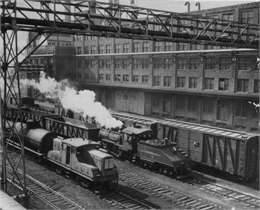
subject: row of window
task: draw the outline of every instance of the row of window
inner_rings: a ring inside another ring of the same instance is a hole
[[[204,60],[205,69],[208,70],[218,69],[221,70],[230,70],[232,66],[232,58],[226,57],[215,58],[211,57],[205,57]],[[198,69],[201,62],[201,58],[177,58],[177,69],[183,70],[187,69],[194,70]],[[238,57],[237,66],[238,64],[238,70],[258,70],[256,57],[250,56],[244,57]],[[154,69],[171,69],[173,66],[173,58],[153,58],[153,65]],[[147,59],[133,59],[133,69],[148,69],[150,65],[150,61],[147,57]],[[126,69],[130,68],[130,59],[114,59],[115,69]],[[96,68],[96,60],[77,60],[77,68]],[[104,68],[109,69],[112,67],[112,63],[111,59],[98,59],[98,68]]]
[[[133,42],[132,49],[131,51],[130,45],[129,43],[117,44],[114,45],[114,49],[112,49],[112,45],[110,44],[104,45],[100,45],[96,46],[96,45],[81,47],[83,46],[77,46],[76,49],[76,53],[79,54],[106,54],[117,53],[144,52],[148,52],[153,51],[157,52],[168,51],[176,50],[178,51],[191,50],[222,49],[226,49],[230,47],[221,46],[203,45],[196,44],[180,43],[176,44],[172,42],[154,42],[154,45],[152,50],[151,48],[152,44],[149,42]]]
[[[219,120],[223,121],[227,121],[229,116],[229,111],[230,101],[225,99],[221,99],[217,100],[216,109],[215,106],[215,101],[210,98],[203,98],[202,101],[202,105],[200,105],[200,101],[199,101],[198,97],[192,96],[187,97],[177,96],[174,101],[175,101],[175,105],[176,111],[182,111],[197,112],[199,111],[201,106],[202,106],[202,110],[204,114],[210,115],[214,114],[215,110],[217,111],[216,119]],[[235,104],[234,115],[236,117],[249,117],[247,116],[251,111],[251,118],[254,119],[258,119],[258,109],[255,109],[255,107],[247,101],[237,100]],[[158,97],[153,97],[152,105],[153,110],[158,110],[162,105],[162,111],[168,113],[172,112],[173,106],[172,107],[173,104],[171,98],[164,98],[160,101]]]
[[[153,86],[156,86],[171,87],[172,81],[172,77],[170,76],[154,76],[153,79]],[[249,84],[249,80],[247,79],[237,79],[237,83],[236,90],[238,92],[248,92]],[[230,81],[228,78],[219,78],[218,81],[218,90],[223,91],[229,91],[230,83],[229,85]],[[215,82],[215,78],[204,78],[204,85],[203,89],[206,90],[214,90]],[[147,75],[133,75],[132,78],[132,82],[136,83],[140,82],[144,83],[148,83],[149,81],[149,76]],[[189,77],[188,80],[188,88],[193,89],[197,89],[198,87],[198,78],[196,77]],[[115,74],[114,77],[114,81],[118,81],[129,82],[130,78],[129,74]],[[176,84],[176,88],[186,88],[187,77],[177,77]],[[99,80],[105,81],[111,81],[111,74],[99,74]],[[254,93],[259,93],[259,80],[254,80]],[[96,79],[96,77],[94,73],[85,73],[85,79]],[[82,79],[82,73],[78,71],[77,77],[78,79]]]

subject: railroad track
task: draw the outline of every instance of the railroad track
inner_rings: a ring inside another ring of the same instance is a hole
[[[108,203],[113,206],[117,208],[124,209],[155,209],[149,205],[145,204],[145,202],[140,201],[133,198],[121,192],[110,192],[110,193],[100,196],[100,198]]]
[[[198,186],[200,190],[205,190],[211,192],[212,194],[216,194],[218,195],[226,198],[233,201],[237,201],[248,208],[252,208],[253,209],[257,208],[260,209],[260,199],[256,197],[240,192],[236,191],[231,189],[217,184],[204,181],[193,178],[194,179],[188,179],[186,180],[184,179],[185,182],[189,184]]]
[[[186,209],[192,209],[209,210],[207,209],[214,210],[219,210],[226,209],[222,207],[205,200],[199,199],[201,198],[196,198],[179,191],[171,189],[167,187],[162,186],[152,181],[147,180],[147,178],[141,176],[125,170],[119,169],[120,180],[135,188],[148,192],[158,197],[160,197],[177,205]]]
[[[26,178],[27,188],[28,193],[35,196],[41,200],[46,204],[52,209],[60,210],[64,209],[77,210],[84,210],[84,208],[78,204],[54,190],[48,186],[44,184],[30,176],[31,175],[26,174]],[[15,183],[18,188],[20,188],[15,179],[13,182],[14,185]],[[18,170],[18,174],[22,177],[22,173],[21,170]],[[10,180],[10,175],[8,175],[9,182]]]

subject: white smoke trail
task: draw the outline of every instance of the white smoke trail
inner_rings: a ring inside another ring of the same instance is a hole
[[[58,98],[63,108],[68,109],[81,114],[85,117],[85,116],[94,117],[97,122],[102,126],[109,128],[121,127],[123,124],[122,122],[113,118],[107,109],[99,102],[95,101],[95,92],[87,90],[78,91],[73,87],[69,84],[68,80],[64,80],[58,83],[55,79],[49,77],[45,77],[45,73],[41,73],[39,81],[24,79],[26,80],[21,80],[21,84],[33,86],[35,88],[36,88],[47,97],[53,99]]]

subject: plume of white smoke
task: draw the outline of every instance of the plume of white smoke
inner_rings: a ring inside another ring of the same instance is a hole
[[[63,108],[68,109],[81,114],[85,117],[85,116],[94,117],[97,122],[102,126],[109,128],[120,127],[124,124],[122,122],[113,118],[107,109],[99,102],[95,101],[95,92],[87,90],[78,91],[73,87],[69,84],[68,80],[64,80],[58,83],[55,79],[49,77],[45,77],[45,73],[42,73],[38,82],[34,80],[21,80],[21,84],[26,85],[26,84],[38,89],[42,93],[46,95],[46,97],[53,98],[58,98]]]

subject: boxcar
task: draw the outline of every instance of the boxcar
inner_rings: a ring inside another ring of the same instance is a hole
[[[177,121],[160,121],[158,127],[160,130],[167,130],[168,133],[163,134],[169,136],[176,142],[178,147],[182,148],[189,156],[193,161],[207,165],[228,173],[233,174],[242,179],[253,179],[259,176],[259,167],[258,163],[259,153],[259,136],[243,132],[219,128]]]

